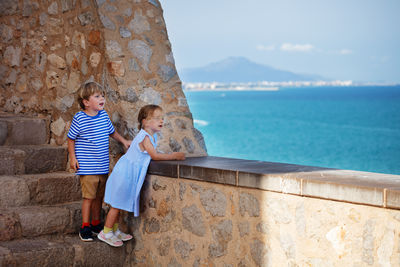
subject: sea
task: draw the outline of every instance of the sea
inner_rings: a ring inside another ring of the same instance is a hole
[[[214,156],[325,167],[400,175],[400,86],[365,86],[281,88],[276,91],[184,91],[194,119],[195,127],[202,132],[209,155]]]

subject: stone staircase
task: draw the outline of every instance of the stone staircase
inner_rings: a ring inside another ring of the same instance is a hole
[[[97,240],[93,242],[82,242],[77,235],[81,221],[81,194],[79,180],[74,174],[65,171],[67,162],[67,148],[49,145],[49,119],[17,116],[10,114],[0,113],[0,266],[124,266],[127,251],[131,250],[132,244],[128,245],[123,249],[113,248]]]

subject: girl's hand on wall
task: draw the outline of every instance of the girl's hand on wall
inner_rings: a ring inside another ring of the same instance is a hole
[[[173,152],[173,154],[176,160],[185,160],[185,153],[181,152]]]

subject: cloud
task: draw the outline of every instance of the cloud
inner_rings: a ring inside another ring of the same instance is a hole
[[[264,51],[271,51],[275,50],[275,45],[266,45],[268,46],[262,45],[257,45],[257,50]]]
[[[373,62],[378,63],[385,63],[389,61],[391,59],[387,56],[370,56],[370,58]]]
[[[309,44],[299,44],[283,43],[280,48],[280,50],[284,51],[293,52],[309,52],[315,49],[315,48],[313,45]]]
[[[339,50],[326,50],[319,48],[318,48],[311,44],[298,44],[286,43],[282,43],[279,48],[278,48],[274,45],[264,45],[260,44],[256,46],[256,49],[260,51],[273,51],[277,49],[285,52],[312,52],[324,54],[348,55],[355,53],[352,50],[344,48]]]
[[[338,53],[342,55],[346,55],[354,53],[352,52],[354,51],[347,49],[340,49]]]

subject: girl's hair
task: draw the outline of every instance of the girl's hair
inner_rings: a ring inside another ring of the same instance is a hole
[[[161,110],[163,109],[160,106],[151,104],[152,105],[147,105],[142,107],[139,112],[138,117],[139,126],[139,130],[142,129],[143,125],[142,124],[143,119],[147,119],[149,117],[153,115],[154,111],[158,109]]]
[[[95,94],[95,93],[99,93],[103,95],[104,95],[104,91],[103,87],[99,84],[95,82],[90,82],[83,84],[80,88],[78,92],[78,102],[80,106],[83,110],[85,110],[85,106],[83,102],[83,100],[89,100],[89,97]]]

